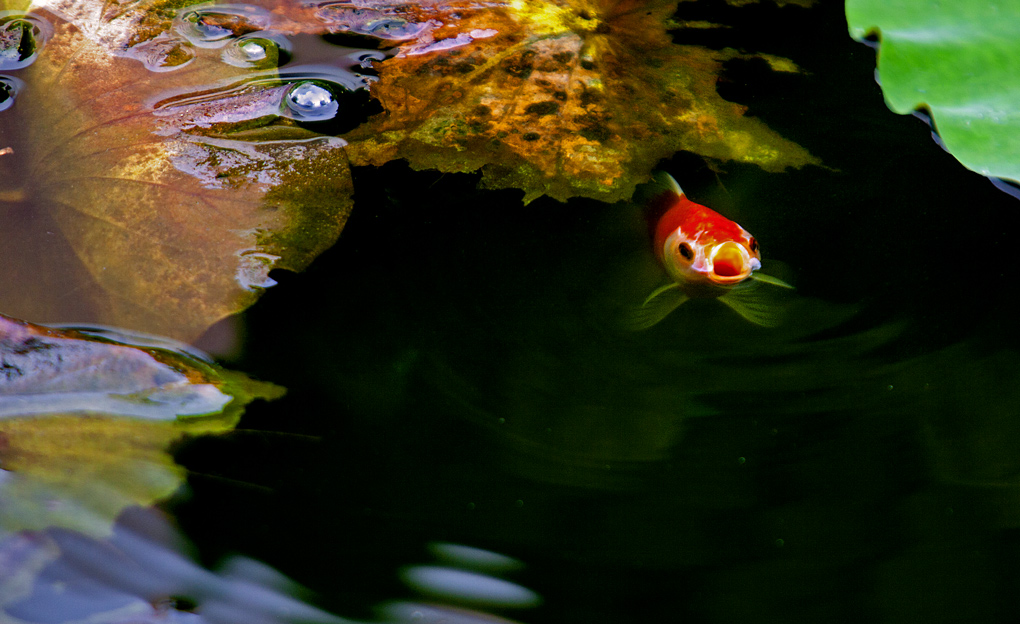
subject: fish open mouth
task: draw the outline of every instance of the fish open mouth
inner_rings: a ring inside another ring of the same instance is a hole
[[[712,265],[711,280],[719,284],[732,284],[742,281],[750,275],[752,268],[749,261],[749,254],[739,245],[733,242],[725,242],[715,247],[711,255]]]

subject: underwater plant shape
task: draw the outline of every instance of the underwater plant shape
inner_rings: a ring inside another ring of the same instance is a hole
[[[173,462],[167,446],[187,435],[223,432],[234,428],[246,404],[255,398],[272,399],[281,396],[284,389],[223,370],[188,353],[160,347],[138,347],[86,331],[55,329],[0,317],[0,532],[59,526],[102,535],[124,507],[134,504],[147,505],[170,494],[182,484],[185,471]]]
[[[381,79],[370,90],[385,110],[346,135],[353,164],[379,164],[402,157],[417,169],[465,172],[481,169],[485,188],[522,188],[525,203],[545,194],[562,201],[577,195],[612,202],[630,197],[636,185],[647,180],[657,161],[680,150],[693,151],[716,162],[733,161],[752,163],[772,172],[819,162],[803,148],[781,137],[756,119],[743,116],[746,107],[721,99],[714,86],[724,61],[741,55],[734,51],[673,44],[666,28],[677,6],[676,0],[510,0],[506,2],[445,2],[421,3],[431,11],[421,18],[442,25],[430,29],[426,39],[403,44],[395,57],[378,64]]]
[[[5,225],[0,236],[0,257],[6,269],[0,278],[0,311],[39,322],[98,322],[192,341],[217,320],[248,307],[272,281],[267,274],[273,268],[300,270],[337,239],[351,206],[351,180],[341,138],[318,135],[281,120],[280,109],[288,87],[271,70],[258,72],[221,61],[221,50],[199,47],[164,33],[133,47],[117,47],[131,35],[132,20],[104,18],[103,3],[65,3],[79,10],[73,24],[43,10],[37,14],[52,24],[54,33],[33,64],[20,73],[25,86],[0,119],[0,147],[9,151],[0,158],[0,209]]]
[[[846,14],[851,36],[860,42],[872,34],[879,35],[878,76],[887,105],[896,113],[907,114],[926,107],[944,147],[966,167],[984,175],[1020,181],[1020,83],[1016,71],[1016,60],[1020,54],[1020,4],[1013,2],[989,2],[966,0],[934,3],[921,0],[846,0]]]

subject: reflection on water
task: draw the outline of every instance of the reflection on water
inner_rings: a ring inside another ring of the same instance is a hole
[[[204,569],[186,554],[187,545],[165,519],[155,511],[132,508],[120,517],[108,539],[98,540],[71,531],[52,529],[37,533],[0,536],[0,621],[12,624],[53,624],[67,622],[130,624],[165,622],[186,622],[190,624],[282,624],[290,622],[337,624],[345,621],[310,606],[292,596],[300,589],[273,569],[251,559],[236,556],[224,562],[215,573]]]
[[[460,603],[489,608],[532,607],[540,604],[540,597],[535,592],[515,583],[496,577],[496,573],[522,569],[522,562],[498,553],[456,544],[436,543],[429,547],[446,565],[415,565],[404,568],[400,575],[408,586],[427,596],[454,603]]]
[[[95,624],[134,624],[172,622],[195,624],[358,624],[317,609],[300,599],[303,589],[267,565],[245,557],[231,556],[211,571],[195,562],[191,547],[159,511],[136,507],[126,510],[115,523],[111,535],[103,540],[55,527],[41,532],[0,533],[0,620],[6,624],[58,624],[76,622]],[[519,585],[451,567],[419,567],[407,569],[404,576],[409,586],[440,601],[431,603],[390,602],[379,606],[375,622],[395,624],[426,621],[509,622],[478,609],[535,606],[538,595]],[[483,553],[488,561],[509,561],[505,556],[457,545],[439,545],[451,552],[471,552],[465,564],[477,563]],[[472,604],[475,610],[443,604]]]

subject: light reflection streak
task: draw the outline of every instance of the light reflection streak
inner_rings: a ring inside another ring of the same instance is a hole
[[[162,514],[151,508],[132,507],[121,515],[108,539],[96,539],[71,530],[52,528],[43,531],[0,534],[0,621],[4,624],[272,624],[369,624],[332,615],[299,599],[302,588],[269,566],[244,556],[232,556],[215,570],[204,569],[190,555],[191,547]],[[471,624],[514,622],[479,610],[537,606],[542,601],[538,593],[506,580],[451,566],[488,567],[491,573],[519,570],[524,564],[505,555],[459,544],[433,543],[428,548],[442,558],[448,566],[421,565],[405,567],[401,575],[409,587],[440,602],[391,601],[378,606],[376,624],[430,623]]]

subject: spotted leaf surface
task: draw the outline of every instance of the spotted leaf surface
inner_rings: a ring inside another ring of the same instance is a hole
[[[723,62],[739,54],[673,44],[666,27],[677,6],[676,1],[514,0],[506,2],[463,2],[421,3],[414,14],[391,11],[407,23],[428,24],[427,34],[399,44],[396,57],[379,63],[380,80],[370,88],[385,110],[347,136],[352,163],[377,164],[404,157],[416,168],[434,168],[444,171],[483,171],[483,185],[495,188],[521,188],[526,202],[546,194],[561,200],[577,195],[613,201],[630,197],[636,184],[644,182],[658,160],[685,149],[717,161],[752,162],[772,172],[819,162],[803,148],[782,138],[758,120],[744,116],[744,107],[722,99],[714,87]]]

